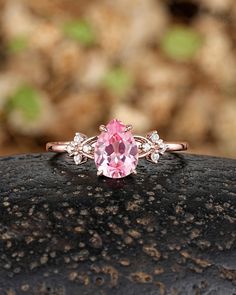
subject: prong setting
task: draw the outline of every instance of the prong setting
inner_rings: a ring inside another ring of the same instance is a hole
[[[107,129],[105,125],[100,125],[99,127],[99,131],[102,132],[107,132]]]
[[[97,176],[102,176],[103,174],[103,172],[99,170],[97,172]]]
[[[133,126],[131,125],[126,125],[125,132],[127,132],[131,130],[132,130]]]

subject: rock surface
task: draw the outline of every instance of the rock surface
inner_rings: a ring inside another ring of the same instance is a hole
[[[73,161],[64,155],[42,154],[31,154],[0,158],[0,295],[32,294],[47,295],[108,294],[142,295],[175,294],[235,294],[236,286],[236,160],[184,154],[171,154],[163,156],[157,165],[142,161],[138,164],[137,175],[118,180],[96,176],[96,169],[93,161],[81,166],[74,165]]]

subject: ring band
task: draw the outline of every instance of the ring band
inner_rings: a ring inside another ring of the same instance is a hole
[[[61,153],[67,152],[67,146],[72,142],[48,142],[46,145],[46,149],[48,152],[52,152]],[[186,142],[165,142],[165,143],[167,146],[166,152],[183,151],[187,150],[188,148],[188,143]],[[94,156],[93,158],[90,159],[94,159]],[[136,137],[135,135],[134,138]]]
[[[160,155],[162,155],[166,152],[183,151],[188,149],[188,144],[185,142],[165,142],[159,138],[157,131],[149,132],[145,137],[131,134],[132,125],[124,125],[121,121],[114,119],[107,124],[106,126],[102,125],[98,128],[102,133],[98,136],[88,137],[81,133],[76,133],[73,141],[61,142],[48,142],[46,145],[46,151],[51,152],[62,153],[67,152],[69,156],[73,156],[76,164],[81,164],[90,159],[94,160],[98,170],[98,175],[103,175],[112,178],[122,178],[132,173],[136,173],[136,167],[140,158],[145,158],[154,163],[158,162]]]

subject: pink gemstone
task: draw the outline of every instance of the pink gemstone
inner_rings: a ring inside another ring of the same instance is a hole
[[[121,178],[126,176],[134,172],[138,162],[138,150],[137,145],[131,131],[125,131],[126,127],[121,121],[115,119],[110,121],[106,127],[108,131],[103,131],[99,136],[95,146],[95,163],[99,172],[105,176],[112,178]]]

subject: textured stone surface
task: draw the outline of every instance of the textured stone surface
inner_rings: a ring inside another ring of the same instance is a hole
[[[118,180],[96,177],[96,168],[92,161],[79,167],[64,155],[56,156],[52,154],[35,154],[4,158],[0,158],[0,281],[0,295],[33,294],[48,295],[107,294],[143,295],[174,294],[235,294],[236,286],[236,160],[189,155],[175,154],[163,156],[158,165],[143,161],[139,162],[137,175]]]

